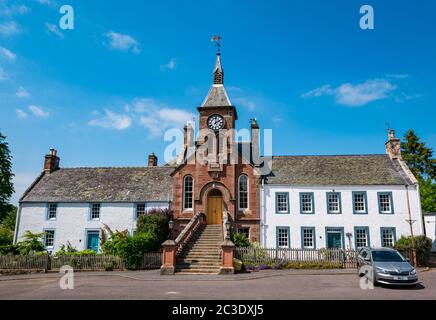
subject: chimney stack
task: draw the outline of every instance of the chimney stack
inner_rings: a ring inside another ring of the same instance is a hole
[[[391,129],[388,129],[388,140],[385,145],[386,145],[386,152],[392,160],[393,159],[402,159],[401,154],[401,152],[400,139],[396,138],[395,135],[395,131]]]
[[[158,163],[158,159],[156,155],[153,153],[151,153],[148,157],[148,167],[156,167]]]
[[[44,167],[44,171],[49,174],[59,169],[60,158],[57,155],[57,150],[53,148],[51,149],[50,150],[50,154],[45,155]]]
[[[256,165],[260,165],[260,143],[259,132],[260,130],[259,125],[256,118],[254,118],[250,120],[251,124],[251,158],[255,166]]]

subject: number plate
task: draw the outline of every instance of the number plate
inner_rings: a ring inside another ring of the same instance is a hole
[[[394,280],[407,280],[409,279],[405,276],[396,276],[395,275]]]

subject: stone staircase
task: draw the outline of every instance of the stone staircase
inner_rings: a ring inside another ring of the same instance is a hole
[[[221,266],[221,244],[223,241],[223,234],[222,225],[201,225],[192,236],[181,252],[176,256],[176,273],[217,274],[218,274]]]

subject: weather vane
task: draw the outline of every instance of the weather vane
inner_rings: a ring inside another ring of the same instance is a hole
[[[220,37],[222,36],[217,35],[215,36],[213,36],[211,40],[211,41],[216,43],[217,48],[217,52],[220,53],[220,46],[221,46],[220,42],[222,38]]]

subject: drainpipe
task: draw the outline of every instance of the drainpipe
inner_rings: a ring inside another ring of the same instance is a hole
[[[261,242],[261,246],[264,247],[266,246],[266,223],[265,204],[265,194],[264,183],[264,179],[261,179],[261,215],[260,230],[261,234],[260,236]]]
[[[415,221],[412,220],[411,211],[410,206],[409,193],[408,185],[405,185],[406,191],[407,201],[408,213],[409,219],[407,220],[408,224],[409,222],[410,230],[412,245],[412,256],[414,267],[417,267],[416,248],[416,246],[413,232],[413,228],[412,226]]]

